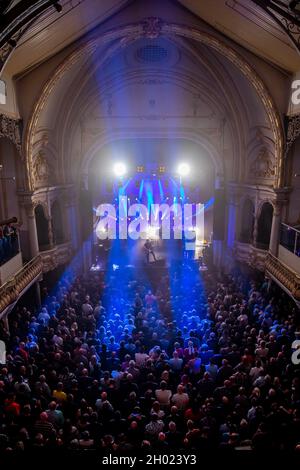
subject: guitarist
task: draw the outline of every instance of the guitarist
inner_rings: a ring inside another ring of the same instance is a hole
[[[147,263],[151,262],[150,261],[150,253],[153,257],[154,261],[156,261],[156,257],[154,251],[152,243],[149,239],[147,239],[144,245],[144,251],[145,249]]]

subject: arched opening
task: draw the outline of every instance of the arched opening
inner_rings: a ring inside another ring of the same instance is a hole
[[[54,244],[56,245],[60,244],[64,242],[64,236],[63,223],[62,218],[61,207],[58,201],[54,201],[51,208],[52,221],[52,225]]]
[[[242,207],[241,228],[240,232],[239,241],[243,243],[247,243],[249,244],[253,242],[254,219],[255,208],[253,203],[250,199],[246,199]]]
[[[49,248],[49,244],[48,223],[47,219],[45,216],[44,209],[42,205],[38,205],[35,209],[35,214],[37,230],[38,237],[39,249],[41,251],[43,251]]]
[[[260,215],[258,220],[257,239],[257,247],[263,249],[268,249],[269,247],[271,233],[273,213],[273,205],[268,202],[263,204]]]
[[[99,221],[97,214],[97,208],[102,204],[111,203],[118,209],[120,195],[128,197],[127,208],[137,203],[141,204],[150,211],[151,204],[162,205],[183,204],[192,204],[195,212],[196,204],[204,204],[203,214],[204,222],[203,231],[199,229],[197,233],[195,256],[202,252],[203,243],[210,244],[213,228],[213,218],[215,177],[215,167],[214,162],[207,151],[200,144],[184,138],[172,139],[145,137],[134,139],[121,139],[107,144],[98,150],[93,159],[89,161],[87,184],[91,201],[90,204],[93,209],[93,232],[94,252],[99,259],[105,258],[112,245],[110,241],[100,239],[97,233],[97,225]],[[142,240],[135,244],[128,240],[123,243],[128,263],[138,262],[138,257],[143,250],[143,244]],[[162,258],[170,248],[173,257],[178,255],[174,242],[166,243],[160,232],[160,238],[157,233],[153,237],[158,256]],[[127,171],[121,179],[114,174],[114,164],[119,161],[119,155],[129,156],[122,161]],[[182,161],[182,155],[186,156],[186,161],[192,170],[188,176],[181,179],[178,174],[178,166]],[[87,230],[84,239],[90,236],[89,225],[87,215],[92,209],[86,209],[89,204],[82,200],[82,219]],[[132,219],[128,218],[128,229]]]

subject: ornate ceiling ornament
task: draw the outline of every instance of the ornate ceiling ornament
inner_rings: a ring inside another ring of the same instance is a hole
[[[146,35],[153,37],[162,36],[166,37],[175,36],[183,37],[195,40],[211,48],[227,58],[231,63],[237,67],[252,85],[264,106],[272,131],[275,144],[275,186],[280,188],[283,184],[283,147],[284,137],[281,119],[279,113],[269,92],[263,81],[253,68],[240,54],[225,43],[211,34],[185,25],[166,23],[157,18],[151,19],[146,18],[143,22],[116,28],[105,33],[99,38],[94,38],[79,47],[66,58],[57,68],[43,88],[42,92],[35,105],[26,130],[25,149],[28,183],[29,189],[33,190],[33,150],[34,140],[40,116],[55,86],[70,68],[83,56],[88,57],[103,44],[112,43],[111,47],[107,47],[107,51],[101,59],[102,64],[124,45]]]
[[[15,145],[18,151],[21,153],[22,141],[21,143],[22,127],[22,120],[17,120],[9,117],[3,114],[0,114],[0,138],[5,137],[11,140]]]
[[[150,17],[143,21],[143,28],[144,36],[150,39],[154,39],[158,38],[161,34],[162,30],[162,21],[160,18],[156,17]]]

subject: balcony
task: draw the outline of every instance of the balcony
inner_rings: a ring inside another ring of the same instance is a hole
[[[0,288],[0,318],[8,309],[13,307],[23,293],[35,282],[36,282],[41,275],[43,271],[43,266],[42,257],[38,256],[26,264],[17,272],[4,284]]]
[[[22,295],[26,292],[28,288],[41,278],[42,274],[56,268],[69,262],[72,255],[72,251],[70,243],[66,243],[55,247],[50,250],[42,252],[36,257],[22,267],[17,271],[12,272],[8,279],[0,288],[0,317],[11,310]],[[11,261],[15,259],[15,256]],[[8,264],[6,263],[4,267]]]
[[[251,245],[249,243],[235,242],[235,256],[238,261],[245,263],[256,269],[263,271],[265,267],[265,263],[268,252],[264,249]]]
[[[279,259],[269,253],[266,259],[266,272],[269,276],[272,279],[284,289],[295,301],[299,308],[300,305],[300,275],[289,266],[285,264]]]
[[[280,242],[278,254],[278,259],[281,261],[296,273],[300,274],[300,231],[295,227],[290,226],[286,224],[282,223],[281,225],[280,238]]]
[[[10,279],[12,275],[21,269],[22,265],[22,256],[20,252],[20,249],[18,232],[15,225],[17,223],[17,219],[15,217],[5,221],[0,222],[0,285],[4,284],[6,281]]]

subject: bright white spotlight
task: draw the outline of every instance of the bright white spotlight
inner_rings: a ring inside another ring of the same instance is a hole
[[[126,167],[124,163],[120,162],[116,163],[115,162],[113,169],[114,172],[117,177],[122,177],[126,172]]]
[[[186,163],[181,163],[178,167],[178,174],[181,176],[187,176],[190,172],[190,166]]]

